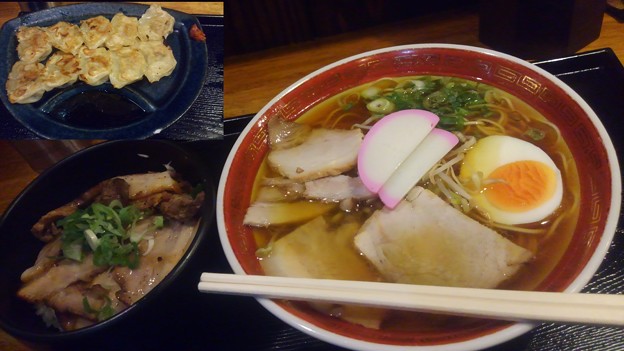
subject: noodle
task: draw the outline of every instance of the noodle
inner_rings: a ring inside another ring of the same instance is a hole
[[[354,88],[321,103],[302,115],[297,122],[328,128],[360,128],[364,134],[388,113],[406,109],[426,109],[441,117],[436,127],[453,132],[460,141],[445,157],[432,167],[417,184],[431,191],[467,216],[490,228],[536,255],[536,260],[527,264],[530,268],[520,270],[505,287],[516,289],[534,288],[556,266],[563,254],[565,245],[574,233],[580,207],[579,180],[574,160],[557,127],[536,111],[514,96],[482,83],[447,77],[424,76],[386,78]],[[564,195],[560,206],[556,211],[539,222],[510,225],[497,223],[481,208],[477,205],[482,193],[494,184],[505,180],[486,178],[481,171],[466,175],[460,172],[466,159],[466,155],[480,139],[492,135],[505,135],[531,142],[543,150],[553,161],[561,173]],[[338,226],[346,221],[353,221],[362,225],[371,215],[384,206],[377,197],[364,201],[353,201],[342,203],[325,216],[329,224]],[[255,229],[256,242],[267,246],[268,252],[258,251],[259,256],[267,255],[272,244],[279,236],[266,229]],[[377,99],[384,99],[393,105],[390,111],[374,111],[366,106]],[[438,89],[445,91],[460,88],[439,99],[434,99],[431,87],[437,84]],[[349,170],[348,176],[358,176],[357,169]],[[268,176],[280,176],[267,167]],[[465,103],[460,108],[452,104]],[[539,131],[535,135],[528,131]]]
[[[332,124],[330,128],[336,128],[336,126],[340,121],[346,117],[355,117],[355,118],[359,117],[357,114],[353,113],[346,113],[336,118],[336,119],[333,124]]]

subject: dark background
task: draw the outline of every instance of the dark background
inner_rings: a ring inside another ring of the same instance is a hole
[[[439,0],[427,1],[417,0],[413,1],[393,0],[271,0],[228,0],[225,4],[225,56],[236,55],[320,38],[332,35],[410,18],[416,19],[433,13],[455,9],[479,9],[479,0]]]

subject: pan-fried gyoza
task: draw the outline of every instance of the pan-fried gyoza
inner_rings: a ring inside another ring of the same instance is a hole
[[[102,181],[72,201],[43,215],[33,226],[31,232],[39,239],[46,242],[32,266],[21,274],[22,285],[17,294],[21,298],[35,305],[47,324],[63,330],[75,330],[108,318],[132,305],[148,293],[167,276],[187,250],[197,230],[198,214],[204,200],[204,192],[192,187],[171,169],[158,173],[136,174],[121,176]]]
[[[36,102],[48,91],[73,84],[79,80],[93,86],[103,84],[110,81],[114,88],[120,89],[127,85],[141,80],[145,76],[151,84],[171,74],[178,63],[170,47],[163,42],[173,31],[175,19],[158,5],[151,5],[141,18],[127,16],[122,13],[116,13],[110,20],[102,15],[83,20],[76,24],[62,21],[48,27],[19,27],[16,35],[18,43],[17,50],[19,59],[13,66],[7,80],[6,87],[10,103],[24,104]],[[71,70],[66,65],[59,68],[59,64],[71,63]],[[30,73],[37,70],[41,70],[34,76]],[[38,64],[43,64],[42,70]]]

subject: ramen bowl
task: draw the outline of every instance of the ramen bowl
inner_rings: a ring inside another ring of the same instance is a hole
[[[575,204],[573,213],[557,231],[557,235],[548,240],[541,240],[534,250],[538,261],[547,255],[551,259],[541,268],[525,270],[521,279],[526,282],[508,286],[513,289],[561,292],[579,292],[591,279],[605,256],[614,234],[620,210],[621,177],[615,151],[606,131],[597,116],[578,94],[554,76],[535,66],[514,57],[494,51],[466,46],[439,44],[425,44],[393,47],[368,52],[343,59],[313,72],[290,86],[269,102],[246,127],[236,142],[226,162],[217,193],[217,220],[221,241],[230,265],[237,274],[260,275],[265,274],[256,253],[259,237],[251,227],[244,225],[245,214],[256,194],[258,171],[266,172],[265,158],[268,152],[268,121],[275,118],[291,121],[306,121],[330,99],[387,78],[398,79],[402,77],[429,76],[453,77],[487,85],[506,93],[516,101],[544,117],[564,142],[571,156],[569,164],[575,176],[565,180],[564,198],[570,196]],[[321,313],[305,304],[260,298],[259,302],[269,311],[290,325],[312,336],[333,344],[356,350],[473,350],[487,348],[512,339],[532,329],[536,324],[451,317],[444,319],[422,315],[412,319],[418,326],[369,328]]]
[[[0,297],[0,327],[17,338],[41,343],[83,348],[86,339],[103,348],[119,348],[116,337],[128,330],[139,331],[137,325],[146,326],[161,320],[180,297],[194,289],[194,272],[188,269],[196,260],[198,250],[205,240],[214,216],[214,189],[209,171],[203,162],[190,150],[173,142],[154,140],[139,141],[117,141],[101,143],[77,152],[52,166],[42,173],[22,191],[5,212],[0,223],[0,283],[3,287]],[[31,234],[30,228],[44,214],[73,200],[100,181],[121,175],[164,171],[167,164],[174,168],[189,183],[202,186],[205,191],[205,199],[196,232],[179,260],[167,275],[142,298],[124,310],[98,323],[72,331],[60,331],[52,327],[46,327],[41,317],[36,314],[34,306],[18,298],[16,293],[21,284],[20,275],[26,268],[31,267],[44,244]]]

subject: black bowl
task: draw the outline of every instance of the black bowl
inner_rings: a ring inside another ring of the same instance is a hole
[[[215,203],[215,192],[209,171],[203,162],[189,150],[179,144],[158,140],[139,141],[116,141],[99,144],[81,151],[61,161],[44,172],[36,179],[13,201],[0,222],[0,310],[0,327],[17,337],[37,342],[53,343],[80,342],[88,338],[104,338],[111,333],[117,334],[133,330],[134,324],[151,310],[156,316],[161,306],[187,294],[196,292],[196,282],[199,277],[184,277],[194,273],[189,267],[198,248],[205,239],[214,214]],[[70,201],[92,186],[105,179],[120,175],[164,170],[164,164],[170,165],[192,184],[202,184],[206,194],[206,199],[203,206],[198,231],[187,251],[168,276],[143,298],[122,312],[107,320],[79,330],[62,332],[46,327],[32,305],[17,298],[16,293],[20,285],[20,276],[24,269],[32,265],[44,244],[30,233],[30,227],[45,213]]]

